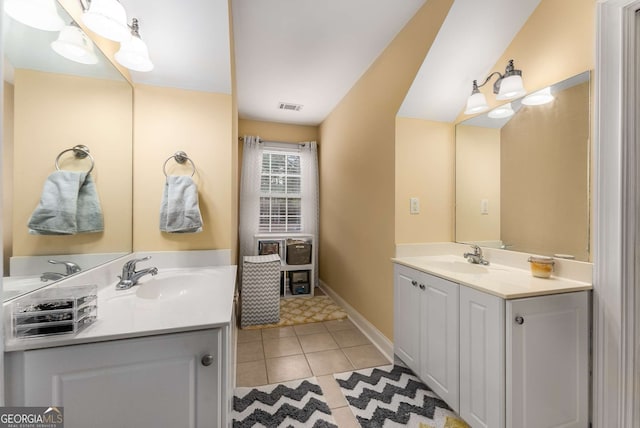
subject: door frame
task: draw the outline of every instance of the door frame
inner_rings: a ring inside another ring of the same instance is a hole
[[[635,53],[637,47],[635,29],[635,11],[640,8],[640,0],[601,0],[597,2],[594,145],[594,254],[593,355],[593,426],[599,428],[640,426],[640,414],[635,405],[640,398],[640,382],[636,379],[640,374],[640,356],[635,349],[640,343],[635,331],[640,332],[640,293],[636,292],[640,270],[636,248],[640,241],[640,217],[637,212],[640,199],[640,153],[636,145],[635,115],[638,98],[635,82],[638,76]]]

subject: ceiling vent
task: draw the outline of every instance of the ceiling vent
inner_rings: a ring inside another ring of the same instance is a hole
[[[280,102],[279,105],[279,109],[286,110],[295,111],[299,111],[302,109],[303,105],[296,104],[290,103]]]

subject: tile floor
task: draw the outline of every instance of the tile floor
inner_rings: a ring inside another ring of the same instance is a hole
[[[345,399],[333,377],[334,373],[391,364],[348,319],[285,327],[256,330],[238,330],[236,383],[238,387],[253,386],[276,383],[315,376],[318,380],[337,424],[341,428],[360,427],[349,408]]]

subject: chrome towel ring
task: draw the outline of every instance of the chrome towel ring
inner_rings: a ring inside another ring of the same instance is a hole
[[[166,166],[169,160],[173,159],[179,164],[183,164],[187,161],[191,163],[192,171],[191,177],[193,177],[196,171],[196,167],[194,162],[188,156],[184,151],[179,151],[166,159],[163,165],[163,171],[166,178],[168,175],[166,170]]]
[[[88,147],[84,145],[77,145],[72,148],[66,149],[59,153],[55,160],[55,164],[56,170],[60,171],[59,161],[63,154],[68,152],[73,151],[75,159],[84,159],[88,157],[91,161],[91,165],[88,171],[87,170],[87,175],[91,173],[94,168],[95,164],[95,160],[91,155]]]

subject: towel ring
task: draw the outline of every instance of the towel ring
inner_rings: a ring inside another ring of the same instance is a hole
[[[88,157],[91,161],[91,165],[86,174],[90,174],[94,168],[95,162],[94,158],[91,156],[90,151],[88,147],[84,145],[77,145],[72,148],[64,150],[59,153],[55,160],[55,164],[56,170],[60,171],[59,161],[63,154],[73,151],[75,159],[84,159]]]
[[[185,164],[188,160],[191,164],[193,170],[191,176],[192,178],[196,171],[196,167],[194,162],[188,156],[184,151],[178,151],[173,155],[166,159],[163,165],[163,171],[166,178],[168,175],[166,171],[166,166],[169,160],[173,159],[179,164]]]

